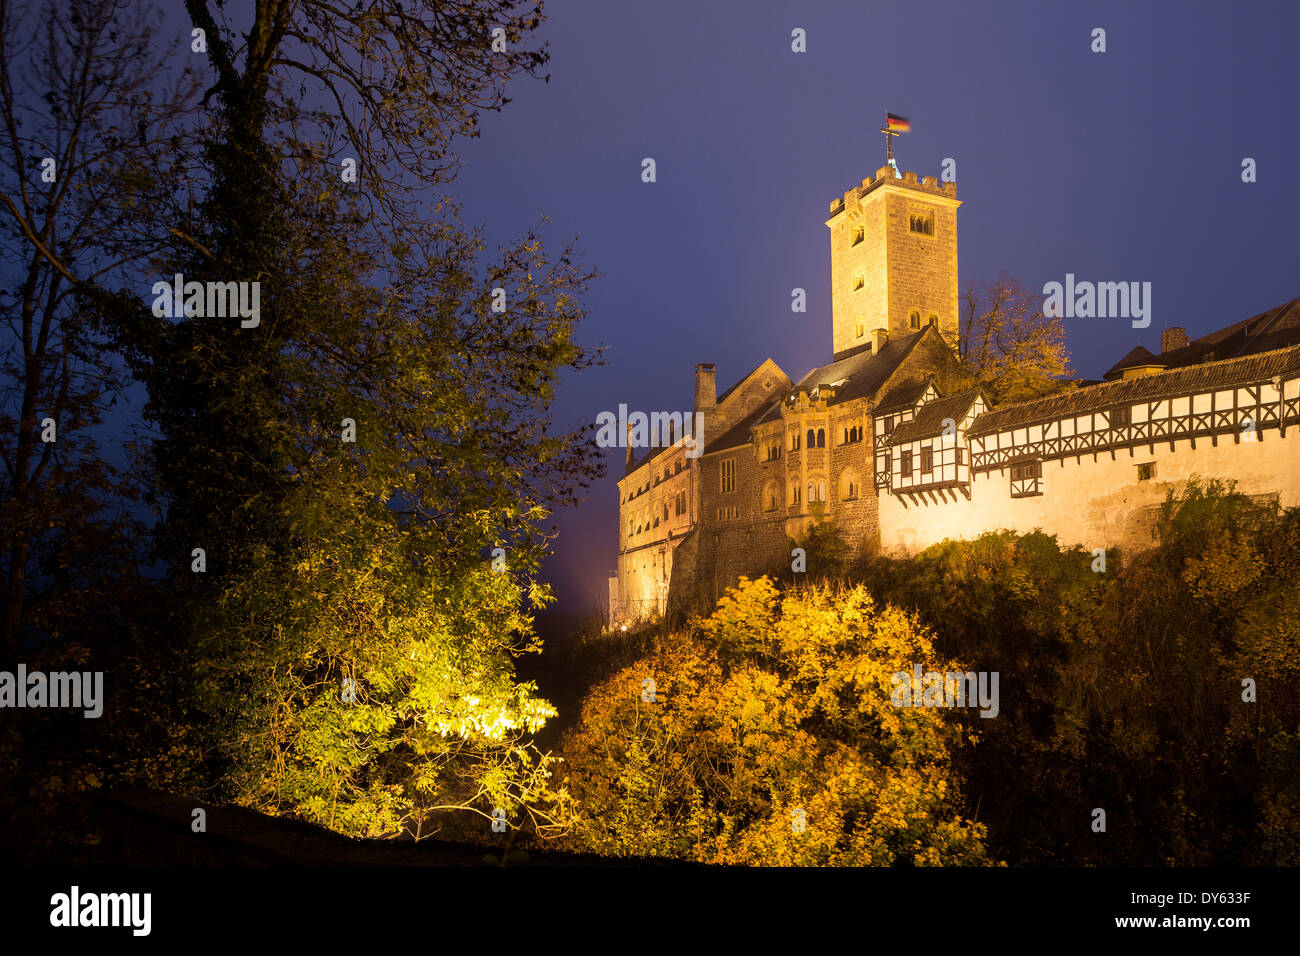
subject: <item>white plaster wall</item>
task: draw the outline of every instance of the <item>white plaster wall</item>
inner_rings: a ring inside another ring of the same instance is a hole
[[[894,555],[912,555],[946,538],[970,539],[988,531],[1010,529],[1024,534],[1037,528],[1056,536],[1063,547],[1080,544],[1088,549],[1118,545],[1132,547],[1149,543],[1131,535],[1133,514],[1144,506],[1162,504],[1167,491],[1195,475],[1205,478],[1236,479],[1238,491],[1247,494],[1279,493],[1282,507],[1300,506],[1300,427],[1290,425],[1283,439],[1276,428],[1261,431],[1262,441],[1235,443],[1233,435],[1219,436],[1217,447],[1207,438],[1197,438],[1195,450],[1187,440],[1156,445],[1153,453],[1147,445],[1116,451],[1113,461],[1110,452],[1057,461],[1042,462],[1042,496],[1011,499],[1009,468],[975,475],[970,502],[963,497],[943,504],[910,504],[905,509],[897,497],[882,488],[879,506],[882,552]],[[1155,462],[1155,475],[1150,481],[1137,481],[1137,464]]]

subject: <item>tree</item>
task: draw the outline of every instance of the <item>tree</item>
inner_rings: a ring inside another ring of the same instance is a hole
[[[742,579],[695,634],[671,635],[651,654],[593,688],[584,703],[580,725],[564,740],[566,781],[578,808],[573,842],[580,848],[613,855],[667,856],[716,863],[760,865],[943,865],[988,863],[981,826],[954,810],[959,793],[948,769],[955,728],[935,709],[894,707],[892,675],[918,664],[947,671],[956,665],[936,661],[927,633],[898,609],[877,605],[864,589],[816,586],[780,594],[767,578]]]
[[[1070,374],[1063,321],[1060,317],[1047,317],[1042,310],[1042,303],[1016,280],[1004,275],[990,284],[971,283],[964,294],[960,355],[964,387],[980,385],[994,404],[1023,401],[1059,391],[1068,386],[1062,379]]]
[[[146,413],[159,431],[152,462],[157,498],[167,510],[155,538],[175,598],[174,615],[217,795],[273,813],[289,812],[357,836],[422,833],[450,808],[487,816],[497,807],[545,832],[563,817],[564,795],[548,788],[548,760],[527,742],[554,710],[514,674],[513,657],[537,650],[531,616],[550,596],[533,578],[553,531],[543,526],[552,508],[573,501],[599,470],[586,432],[555,432],[548,415],[558,374],[594,361],[575,339],[586,273],[567,249],[550,258],[534,231],[488,258],[481,235],[462,228],[452,201],[440,196],[435,215],[409,215],[417,190],[444,182],[454,168],[450,140],[474,133],[477,111],[501,107],[504,80],[545,60],[521,44],[539,18],[512,3],[374,4],[362,11],[320,2],[255,6],[240,49],[219,5],[189,0],[186,7],[205,36],[215,79],[204,155],[206,186],[199,212],[155,265],[159,276],[203,283],[257,283],[261,314],[251,326],[240,316],[156,315],[127,290],[86,295],[150,394]],[[357,159],[359,185],[340,175],[339,155]],[[505,29],[507,51],[494,50],[492,29]],[[313,95],[326,97],[331,110],[309,108]],[[285,93],[294,78],[314,92]],[[504,572],[489,557],[496,548],[504,554]]]
[[[132,580],[122,569],[134,563],[129,534],[112,528],[127,518],[117,510],[130,493],[103,454],[93,434],[129,379],[109,357],[77,299],[81,287],[113,276],[158,248],[158,236],[140,232],[138,208],[173,209],[177,167],[166,147],[179,144],[197,96],[194,81],[184,70],[173,88],[154,88],[160,66],[153,31],[138,8],[121,0],[97,0],[70,8],[47,2],[19,10],[0,0],[0,208],[0,255],[9,289],[0,293],[0,368],[5,380],[0,407],[0,453],[5,468],[0,496],[3,584],[0,603],[4,658],[16,658],[20,635],[75,630],[88,639],[97,622],[106,619],[114,583]],[[74,581],[83,593],[95,565],[100,566],[97,614],[63,628],[48,616],[57,601],[42,599],[43,610],[33,619],[29,600],[62,582]]]

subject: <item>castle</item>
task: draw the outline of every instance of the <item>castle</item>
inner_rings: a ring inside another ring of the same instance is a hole
[[[1300,424],[1300,299],[1192,341],[1176,326],[1162,332],[1160,356],[1136,347],[1106,372],[1104,380],[1031,401],[993,407],[979,389],[943,394],[958,365],[957,185],[887,166],[830,203],[832,361],[794,381],[770,358],[719,395],[712,363],[696,367],[694,409],[702,451],[679,438],[638,458],[630,440],[621,481],[618,566],[609,579],[610,626],[716,600],[737,578],[791,565],[792,551],[815,521],[831,521],[848,545],[905,557],[947,538],[971,538],[987,531],[1042,529],[1066,546],[1143,548],[1154,543],[1154,518],[1168,491],[1193,475],[1235,478],[1239,492],[1300,506],[1297,429]]]

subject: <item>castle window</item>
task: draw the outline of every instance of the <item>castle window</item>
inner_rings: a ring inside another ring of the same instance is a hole
[[[913,459],[912,452],[910,449],[901,451],[900,460],[900,473],[902,478],[911,478],[913,467]]]
[[[678,517],[686,512],[686,492],[682,491],[677,494],[675,498],[675,513]]]
[[[802,502],[802,492],[800,487],[796,484],[792,486],[791,494],[792,504],[795,506],[800,506]]]
[[[771,482],[766,487],[764,493],[764,507],[766,511],[775,511],[779,506],[779,485],[775,482]]]
[[[663,476],[663,480],[668,480],[671,476],[669,467],[665,464]]]
[[[859,494],[859,479],[855,470],[850,468],[842,472],[840,478],[840,489],[839,498],[842,500],[849,500],[856,499]]]
[[[1041,461],[1028,461],[1011,465],[1010,494],[1012,498],[1028,497],[1041,495]]]
[[[738,507],[733,505],[719,507],[717,510],[717,516],[719,521],[728,520],[735,520],[738,516]]]
[[[1138,481],[1147,481],[1152,479],[1154,475],[1154,463],[1144,463],[1137,466],[1137,477]]]
[[[913,329],[920,329],[920,314],[916,311],[912,311],[909,316],[909,326]]]
[[[852,245],[855,246],[863,241],[865,236],[865,229],[861,225],[855,228],[853,234]]]
[[[929,325],[937,327],[938,323],[938,315],[931,313],[928,318],[928,323]]]
[[[721,482],[721,493],[727,493],[735,491],[735,460],[731,459],[722,462],[720,468]]]
[[[934,215],[932,210],[924,210],[915,212],[909,215],[909,230],[914,233],[924,235],[933,235],[934,231]]]
[[[928,446],[921,449],[920,461],[922,474],[929,474],[933,472],[933,448]]]
[[[680,473],[682,469],[682,463],[680,459],[675,462],[675,467],[674,474]]]
[[[1110,416],[1110,423],[1112,428],[1127,426],[1130,424],[1130,406],[1122,406],[1112,410]]]
[[[808,429],[807,434],[807,443],[810,449],[816,447],[816,440],[815,431],[812,429]]]
[[[824,429],[818,429],[816,435],[816,446],[820,448],[825,447],[825,433]]]
[[[861,426],[857,425],[844,430],[843,444],[848,444],[862,441],[863,437],[863,430]]]
[[[663,520],[667,521],[669,517],[669,506],[667,502],[664,502],[663,507]]]
[[[897,422],[895,416],[890,416],[885,418],[884,422],[883,433],[886,436],[890,435],[895,428]]]
[[[800,451],[800,436],[797,431],[792,433],[790,451]]]
[[[858,323],[856,326],[855,338],[862,338],[864,335],[864,326],[862,323]]]
[[[854,291],[862,289],[865,284],[865,278],[864,274],[860,273],[855,275],[854,280],[853,289]]]

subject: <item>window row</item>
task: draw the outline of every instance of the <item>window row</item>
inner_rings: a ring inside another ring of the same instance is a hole
[[[790,507],[801,507],[806,500],[809,504],[824,503],[828,501],[828,488],[826,480],[820,477],[814,477],[806,483],[793,482],[789,485],[787,500]],[[840,500],[852,500],[858,498],[860,491],[860,481],[855,471],[849,468],[840,476]],[[778,511],[782,506],[780,485],[773,481],[767,485],[764,491],[763,507],[766,512]]]
[[[900,452],[900,474],[902,478],[912,478],[916,472],[923,476],[932,474],[934,470],[934,450],[931,445],[920,448],[919,455],[915,455],[911,449],[905,449]],[[955,453],[955,462],[958,466],[964,463],[964,450],[960,447],[953,449]]]
[[[915,212],[909,215],[909,231],[915,233],[923,235],[934,235],[934,216],[933,211],[926,211],[924,212]]]
[[[632,536],[659,526],[661,520],[666,523],[670,517],[670,506],[675,517],[687,514],[687,502],[686,491],[681,491],[674,496],[671,506],[667,500],[661,504],[662,514],[656,513],[654,517],[645,516],[629,520],[627,534]]]
[[[806,434],[807,448],[822,448],[826,447],[826,442],[825,429],[808,429]],[[797,432],[792,432],[790,442],[790,449],[792,452],[801,450],[801,435]]]

